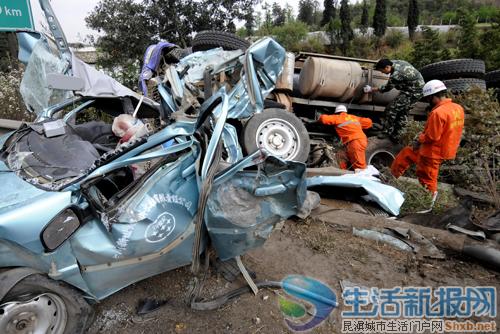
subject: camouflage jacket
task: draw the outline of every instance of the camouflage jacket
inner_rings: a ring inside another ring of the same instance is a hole
[[[388,92],[394,88],[401,91],[403,93],[408,95],[419,96],[422,94],[422,88],[425,83],[423,78],[419,71],[406,61],[398,60],[392,60],[393,64],[393,70],[389,80],[386,85],[381,87],[380,92]]]

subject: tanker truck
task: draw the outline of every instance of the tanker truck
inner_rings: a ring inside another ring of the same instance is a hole
[[[321,114],[331,114],[339,104],[345,104],[350,112],[373,120],[374,128],[368,131],[369,143],[367,150],[367,163],[377,165],[390,165],[400,148],[390,141],[375,138],[383,120],[385,107],[400,93],[396,90],[385,93],[364,94],[363,86],[367,85],[379,87],[387,83],[389,76],[371,68],[376,61],[320,54],[302,52],[297,54],[286,53],[283,71],[278,78],[275,88],[264,102],[264,112],[256,113],[246,119],[239,119],[233,124],[238,131],[241,146],[248,154],[262,147],[274,155],[285,159],[305,162],[311,167],[335,165],[343,149],[333,128],[320,125],[316,122]],[[161,78],[168,72],[162,66],[161,55],[179,61],[193,52],[213,50],[211,52],[198,54],[207,64],[228,55],[224,53],[219,54],[213,49],[220,48],[225,51],[243,52],[250,46],[249,42],[231,33],[215,31],[207,31],[196,34],[189,49],[181,49],[170,43],[161,43],[151,46],[146,53],[140,83],[144,95],[160,100],[157,87],[163,80],[155,81],[155,76]],[[236,71],[232,70],[222,77],[220,74],[212,75],[208,65],[203,81],[195,84],[203,93],[215,91],[222,86],[230,86]],[[424,107],[420,105],[411,113],[416,116],[424,114]],[[219,70],[225,65],[220,63]]]
[[[316,167],[327,164],[334,164],[338,161],[331,154],[341,155],[342,146],[338,140],[335,131],[330,127],[324,126],[315,122],[321,114],[332,114],[336,106],[343,104],[347,106],[350,113],[370,118],[374,121],[374,127],[366,132],[369,139],[369,144],[367,148],[367,162],[378,166],[390,164],[401,147],[394,144],[388,139],[378,139],[376,135],[380,129],[383,120],[385,107],[400,93],[396,88],[386,93],[367,94],[363,92],[363,87],[367,85],[378,87],[385,85],[389,79],[388,75],[372,69],[376,61],[372,60],[303,52],[296,55],[292,53],[287,53],[284,69],[273,94],[279,108],[285,109],[301,120],[308,133],[310,146],[307,160],[309,167]],[[427,105],[419,102],[410,112],[411,116],[418,119],[425,117],[425,109]],[[261,134],[244,132],[245,136],[259,138]],[[288,120],[287,124],[295,124]],[[307,146],[302,148],[307,151]]]

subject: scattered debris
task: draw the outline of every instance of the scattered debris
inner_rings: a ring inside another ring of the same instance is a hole
[[[356,236],[380,242],[385,243],[392,246],[404,251],[410,252],[414,251],[412,247],[406,243],[392,236],[379,231],[374,230],[362,229],[357,229],[353,226],[353,234]]]
[[[141,299],[138,304],[136,311],[137,315],[144,315],[155,311],[166,304],[167,304],[168,300],[167,299],[161,300],[160,300],[148,298],[144,299]]]
[[[404,201],[403,193],[394,187],[382,183],[376,178],[371,176],[351,175],[345,175],[341,176],[319,176],[306,179],[308,188],[315,189],[320,187],[352,188],[365,190],[364,191],[362,198],[366,200],[375,202],[392,215],[397,216]]]

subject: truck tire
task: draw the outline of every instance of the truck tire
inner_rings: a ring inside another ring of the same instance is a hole
[[[273,108],[265,109],[262,113],[254,114],[247,122],[243,131],[243,147],[247,154],[251,154],[260,148],[266,149],[269,153],[282,159],[303,162],[307,161],[310,149],[310,141],[308,132],[301,120],[297,118],[294,114],[282,109]]]
[[[476,86],[483,90],[486,90],[486,83],[485,81],[481,79],[476,79],[468,78],[466,79],[460,79],[444,80],[443,82],[447,88],[451,93],[457,94],[462,93],[467,91],[473,87]]]
[[[500,70],[496,70],[494,71],[488,72],[485,77],[485,80],[488,88],[500,88]]]
[[[399,152],[401,150],[402,146],[398,144],[394,144],[391,140],[387,139],[380,139],[376,137],[368,137],[368,144],[366,150],[366,161],[367,165],[372,165],[379,169],[383,167],[390,167],[396,156]]]
[[[192,42],[192,48],[193,52],[210,50],[211,49],[221,47],[225,50],[238,50],[240,49],[244,51],[250,46],[250,43],[234,34],[233,33],[217,31],[202,31],[197,34],[194,38]]]
[[[0,333],[7,333],[14,329],[23,333],[31,331],[35,333],[44,332],[58,334],[86,333],[93,319],[93,309],[85,300],[82,295],[62,282],[52,280],[44,275],[34,274],[23,279],[14,286],[0,302]]]
[[[276,109],[274,108],[281,109],[286,109],[286,106],[283,104],[273,100],[265,99],[264,102],[264,109]]]
[[[453,60],[450,60],[434,63],[423,67],[420,71],[426,82],[433,79],[442,80],[465,78],[476,78],[483,79],[485,74],[485,64],[483,60],[469,59],[457,59]]]

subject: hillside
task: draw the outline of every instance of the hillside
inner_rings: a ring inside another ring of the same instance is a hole
[[[490,22],[495,13],[500,7],[500,0],[444,0],[440,1],[430,0],[419,0],[420,18],[420,24],[445,24],[449,23],[456,24],[456,12],[459,8],[463,8],[475,14],[480,22]],[[408,6],[408,1],[404,0],[386,0],[387,8],[388,26],[402,26],[406,25]],[[353,8],[354,21],[359,22],[361,18],[362,6],[362,2],[358,2]],[[370,11],[372,17],[375,7],[375,0],[368,0],[370,4]]]

